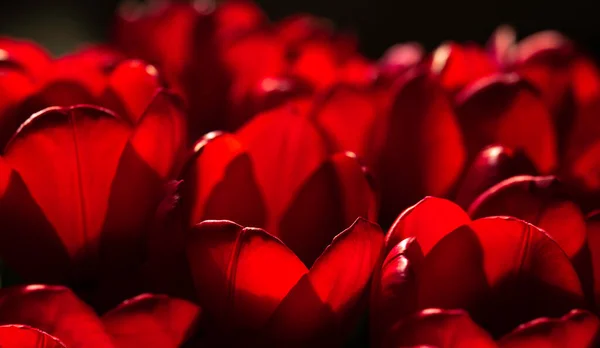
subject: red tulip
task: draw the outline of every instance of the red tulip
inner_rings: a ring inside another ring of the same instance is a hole
[[[329,157],[326,145],[319,133],[308,121],[296,105],[290,104],[259,116],[249,123],[235,135],[219,135],[212,133],[197,143],[194,157],[188,165],[182,177],[181,198],[189,227],[207,219],[227,219],[249,226],[262,227],[285,242],[307,265],[311,265],[332,238],[359,217],[376,220],[376,205],[374,192],[360,164],[353,154],[341,153]]]
[[[387,49],[379,61],[379,74],[378,79],[386,81],[393,81],[404,73],[409,69],[417,66],[423,59],[425,53],[423,48],[418,42],[411,42],[407,43],[397,44]]]
[[[55,286],[31,285],[3,289],[0,293],[0,324],[5,325],[26,325],[54,336],[68,347],[100,347],[104,348],[152,346],[163,347],[178,347],[186,341],[194,331],[201,312],[197,306],[184,300],[170,298],[166,296],[145,294],[124,302],[118,307],[99,317],[94,313],[92,309],[79,299],[67,288]],[[61,347],[60,342],[49,338],[47,347]],[[22,332],[18,337],[13,331],[13,338],[27,339]],[[34,332],[32,328],[28,335],[33,336]],[[0,328],[0,338],[4,335]],[[38,338],[43,334],[38,331]],[[54,346],[50,345],[54,341]]]
[[[359,218],[352,226],[336,236],[310,269],[279,240],[261,229],[243,227],[229,221],[206,221],[196,226],[189,234],[187,245],[187,256],[199,301],[214,327],[209,332],[219,335],[221,344],[247,345],[254,341],[260,346],[306,346],[310,344],[338,346],[353,332],[361,307],[361,299],[376,264],[379,260],[383,244],[383,235],[379,227]]]
[[[557,164],[557,142],[551,116],[542,102],[528,84],[519,79],[517,75],[493,75],[488,78],[478,80],[464,89],[456,98],[457,106],[456,110],[459,122],[463,131],[469,155],[472,159],[482,148],[488,145],[499,144],[523,151],[532,161],[540,172],[547,173],[554,169]]]
[[[387,334],[385,343],[381,347],[399,347],[421,345],[433,346],[438,348],[485,347],[493,348],[544,347],[591,347],[597,345],[600,332],[600,320],[590,312],[579,310],[574,310],[560,318],[540,318],[523,324],[510,333],[500,338],[497,342],[482,328],[475,323],[466,312],[459,310],[426,309],[397,325]]]
[[[400,216],[388,233],[387,240],[388,259],[393,258],[399,251],[405,258],[412,256],[401,249],[394,248],[396,241],[413,237],[422,251],[422,260],[417,262],[415,267],[398,267],[393,263],[384,264],[379,273],[387,276],[374,278],[374,289],[390,289],[390,282],[403,277],[411,280],[394,287],[392,291],[373,291],[371,303],[377,303],[379,311],[373,314],[387,325],[394,314],[387,309],[404,308],[410,311],[431,308],[453,309],[458,308],[466,310],[476,322],[496,337],[502,336],[521,323],[543,316],[553,316],[562,315],[573,308],[584,308],[586,304],[578,277],[568,257],[556,242],[539,228],[519,220],[503,217],[492,217],[471,221],[459,207],[448,201],[435,198],[426,198]],[[406,310],[395,317],[400,321]],[[411,270],[416,271],[411,277],[405,274]],[[379,327],[384,333],[389,326]],[[412,259],[408,259],[408,264],[414,263]]]
[[[490,188],[469,206],[469,214],[474,218],[499,215],[516,217],[540,227],[550,235],[561,247],[570,259],[577,271],[586,292],[591,298],[593,277],[590,262],[589,250],[587,246],[586,227],[584,216],[575,200],[570,196],[568,188],[554,177],[542,177],[518,176],[506,180]]]
[[[448,98],[437,83],[424,72],[415,72],[408,75],[394,87],[392,101],[390,107],[384,115],[378,119],[370,143],[369,163],[372,163],[374,174],[381,188],[382,200],[381,212],[382,224],[387,225],[405,208],[425,195],[447,196],[458,179],[466,159],[466,151],[462,134],[457,120]]]
[[[136,125],[103,110],[92,106],[57,107],[44,110],[31,117],[13,137],[2,153],[0,171],[1,175],[0,218],[4,227],[0,236],[0,257],[26,281],[58,282],[72,284],[77,290],[102,302],[121,301],[123,295],[141,284],[133,276],[144,259],[144,239],[156,218],[157,208],[166,195],[164,186],[177,170],[185,141],[182,115],[168,95],[159,92]],[[110,300],[111,292],[117,297]],[[116,280],[121,286],[113,286]]]
[[[537,171],[533,164],[522,151],[515,151],[509,148],[498,145],[492,145],[481,151],[465,171],[458,187],[456,195],[456,201],[462,208],[467,209],[470,205],[478,196],[491,187],[500,182],[511,177],[524,174],[536,175]]]

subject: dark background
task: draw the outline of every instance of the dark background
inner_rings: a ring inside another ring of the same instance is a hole
[[[540,0],[524,0],[484,1],[468,0],[450,1],[412,0],[408,1],[394,0],[257,0],[273,20],[297,12],[309,12],[332,19],[341,28],[353,30],[360,38],[362,51],[369,56],[378,57],[385,49],[394,43],[413,40],[423,43],[430,50],[444,40],[473,41],[484,43],[496,26],[504,23],[514,25],[521,37],[542,29],[557,29],[569,36],[596,58],[600,57],[600,25],[598,21],[600,14],[597,10],[599,0],[572,0],[568,1]],[[0,0],[0,34],[31,38],[42,43],[56,54],[64,53],[84,42],[103,40],[107,37],[115,8],[120,1],[60,0],[22,0],[18,1]]]

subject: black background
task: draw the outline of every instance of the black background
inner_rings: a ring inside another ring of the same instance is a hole
[[[412,40],[421,42],[430,50],[444,40],[473,41],[484,43],[496,26],[504,23],[514,25],[521,37],[542,29],[557,29],[574,39],[579,45],[598,58],[600,54],[600,27],[597,0],[575,0],[565,1],[543,0],[519,1],[515,0],[489,1],[462,0],[458,1],[396,0],[259,0],[257,1],[272,19],[278,19],[295,12],[309,12],[332,19],[341,28],[352,30],[360,37],[362,51],[370,57],[377,57],[388,47],[394,43]],[[0,0],[0,34],[31,38],[42,43],[58,55],[76,47],[83,42],[104,40],[108,35],[110,26],[118,1],[50,0],[41,1],[29,0],[12,1]]]

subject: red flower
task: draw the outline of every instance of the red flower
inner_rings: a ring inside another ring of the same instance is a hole
[[[442,348],[477,347],[485,348],[550,347],[591,347],[597,345],[600,332],[600,320],[590,312],[579,310],[575,310],[559,318],[539,318],[521,325],[495,342],[491,335],[473,321],[466,312],[459,310],[450,310],[428,309],[422,311],[394,327],[386,337],[382,347],[398,347],[424,345]]]
[[[103,306],[123,299],[123,293],[133,292],[139,283],[134,276],[144,259],[145,239],[156,218],[159,205],[166,195],[165,185],[178,170],[185,141],[182,114],[168,94],[158,93],[136,124],[97,107],[81,106],[49,108],[34,115],[22,125],[5,148],[0,159],[0,218],[3,228],[0,238],[0,257],[27,282],[68,283],[97,305]]]
[[[57,286],[30,285],[1,289],[0,296],[0,337],[3,345],[14,342],[23,345],[6,345],[10,347],[31,347],[25,343],[33,344],[43,342],[42,347],[96,347],[100,348],[152,346],[161,347],[178,347],[190,338],[196,328],[201,312],[199,307],[189,302],[160,295],[145,294],[126,301],[100,317],[87,305],[75,296],[69,289]]]
[[[311,265],[334,236],[351,224],[358,216],[376,221],[376,198],[365,172],[353,154],[341,153],[329,156],[326,145],[318,132],[303,116],[297,105],[288,105],[258,116],[234,135],[211,133],[196,144],[194,156],[182,174],[181,199],[188,226],[210,219],[228,219],[244,225],[265,228],[292,249],[306,265]]]
[[[493,337],[501,337],[522,323],[544,316],[554,317],[563,315],[573,308],[586,308],[587,306],[578,276],[569,258],[557,243],[541,229],[520,220],[503,217],[490,217],[471,221],[463,210],[449,201],[435,198],[426,198],[416,205],[406,210],[398,219],[388,233],[386,240],[388,254],[381,268],[374,278],[372,298],[372,327],[375,333],[374,337],[381,337],[376,333],[385,333],[397,322],[417,311],[430,308],[454,309],[458,308],[466,310],[477,324],[489,331]]]
[[[229,221],[206,221],[196,226],[188,236],[187,255],[198,299],[213,326],[206,333],[216,335],[220,344],[237,346],[241,344],[263,346],[306,346],[310,344],[338,346],[351,336],[356,327],[356,321],[361,313],[363,293],[379,260],[383,244],[383,235],[379,227],[359,218],[353,225],[335,237],[332,242],[309,269],[304,263],[278,239],[260,229],[243,227]]]

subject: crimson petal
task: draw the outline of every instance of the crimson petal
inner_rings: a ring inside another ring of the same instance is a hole
[[[56,286],[30,285],[3,289],[0,293],[0,324],[23,324],[39,329],[59,338],[68,347],[88,347],[109,348],[113,347],[110,339],[104,330],[102,323],[93,310],[75,296],[67,288]]]
[[[308,273],[292,288],[271,317],[264,333],[280,344],[285,342],[297,344],[311,342],[328,343],[337,346],[355,330],[356,321],[360,312],[363,295],[376,265],[380,261],[384,237],[380,227],[359,217],[354,224],[334,238],[331,244],[317,260]]]
[[[415,346],[432,346],[442,348],[467,348],[471,347],[486,348],[493,348],[497,347],[491,336],[471,319],[468,313],[461,310],[452,310],[426,309],[416,314],[405,322],[397,324],[385,337],[383,347],[389,348]]]
[[[395,87],[392,106],[387,116],[376,127],[383,130],[384,137],[380,140],[375,131],[375,137],[370,141],[374,144],[383,140],[381,149],[373,148],[375,158],[374,173],[380,184],[382,197],[382,206],[381,217],[384,225],[391,223],[401,211],[426,195],[443,196],[448,194],[461,172],[466,158],[466,154],[460,129],[449,101],[439,85],[423,72],[417,72],[409,75]]]
[[[180,347],[192,334],[201,312],[200,308],[194,304],[183,300],[173,298],[163,295],[144,294],[124,302],[116,308],[103,315],[102,320],[103,325],[117,347],[123,348],[128,347],[148,347],[152,346],[168,348]]]
[[[456,202],[465,209],[481,194],[488,189],[498,183],[504,180],[517,175],[535,175],[537,172],[533,164],[522,151],[515,151],[509,148],[499,145],[493,145],[484,149],[476,156],[471,165],[464,174],[456,194]]]
[[[360,216],[375,222],[377,209],[375,194],[370,186],[363,169],[358,162],[354,154],[348,153],[341,153],[334,156],[322,165],[301,187],[280,221],[278,235],[282,240],[309,268],[336,234],[354,221]]]
[[[438,242],[425,258],[419,273],[417,299],[419,308],[443,308],[447,309],[460,308],[467,310],[476,322],[484,327],[495,336],[505,334],[519,324],[543,316],[553,316],[562,315],[571,309],[586,306],[579,279],[568,258],[556,243],[545,232],[534,226],[513,218],[493,217],[478,220],[457,229]],[[445,290],[440,292],[440,286]]]
[[[232,222],[226,221],[206,221],[197,225],[189,234],[187,245],[187,256],[196,288],[198,299],[203,309],[226,332],[237,332],[234,330],[254,330],[262,328],[280,303],[292,288],[308,270],[298,258],[277,239],[262,230],[253,228],[244,228]]]
[[[29,347],[36,348],[66,348],[62,342],[56,338],[40,330],[22,325],[2,325],[0,328],[0,341],[4,347],[11,348]]]
[[[593,347],[599,345],[600,331],[600,321],[596,316],[589,312],[581,310],[574,310],[559,319],[541,318],[520,326],[512,332],[502,338],[499,342],[500,348],[519,348],[534,347],[547,348],[563,346],[584,347]]]
[[[457,114],[466,139],[469,155],[472,159],[481,149],[488,145],[499,144],[515,149],[522,149],[541,173],[548,173],[557,166],[557,140],[551,116],[545,106],[528,84],[513,74],[504,75],[500,74],[476,81],[469,85],[456,97],[457,103]]]

